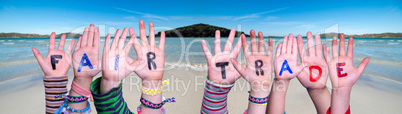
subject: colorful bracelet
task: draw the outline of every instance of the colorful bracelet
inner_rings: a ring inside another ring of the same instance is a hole
[[[142,97],[141,97],[140,101],[142,105],[144,105],[146,107],[154,109],[158,109],[160,108],[166,103],[176,102],[175,98],[174,97],[163,100],[161,103],[157,104],[154,103],[147,100]]]
[[[140,114],[142,113],[141,109],[141,105],[140,104],[137,108],[137,113]],[[160,114],[166,114],[166,112],[164,108],[162,106],[162,113]]]
[[[71,89],[80,95],[85,96],[83,97],[90,98],[92,102],[93,100],[93,99],[92,95],[90,91],[85,89],[81,87],[73,81],[71,87]]]
[[[88,100],[88,98],[83,96],[78,96],[64,95],[56,95],[55,98],[61,98],[66,100],[67,102],[72,103],[80,103],[84,102]]]
[[[162,93],[162,87],[157,89],[150,89],[143,87],[142,88],[142,93],[146,94],[147,95],[151,95],[152,96],[157,95],[161,93]],[[167,80],[163,80],[162,83],[162,85],[165,85],[171,83]]]
[[[61,108],[58,108],[55,112],[54,110],[54,114],[61,114],[62,112],[62,110],[64,114],[69,114],[68,110],[69,111],[73,112],[72,113],[76,112],[78,113],[82,113],[89,114],[91,111],[90,104],[87,100],[87,106],[83,109],[76,109],[72,108],[69,106],[68,106],[67,102],[65,102],[59,107]],[[63,108],[66,107],[64,108],[67,109],[63,111]]]
[[[268,98],[269,96],[262,98],[252,97],[254,96],[249,95],[249,101],[252,103],[259,105],[267,105]]]

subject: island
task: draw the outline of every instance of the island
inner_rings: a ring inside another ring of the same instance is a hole
[[[51,35],[46,35],[34,34],[18,33],[0,33],[0,38],[49,38],[50,36]],[[56,37],[61,37],[62,34],[64,34],[68,37],[77,37],[82,36],[82,34],[67,32],[69,33],[65,33],[57,34]]]
[[[206,24],[201,23],[197,24],[181,27],[170,30],[165,31],[166,38],[167,37],[215,37],[215,31],[218,30],[220,31],[221,37],[228,37],[230,32],[230,29],[225,28],[211,25],[207,24]],[[245,33],[241,31],[236,31],[236,36],[234,37],[238,37],[242,34],[244,34]],[[162,32],[158,32],[155,37],[159,37],[161,33]],[[248,38],[250,36],[247,34],[245,34]]]

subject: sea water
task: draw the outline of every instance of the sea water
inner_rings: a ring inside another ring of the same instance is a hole
[[[402,47],[402,39],[384,38],[354,38],[354,64],[356,68],[365,57],[369,57],[371,58],[370,62],[364,72],[362,76],[370,76],[402,84],[402,55],[401,51]],[[47,57],[49,42],[49,38],[4,38],[0,40],[0,84],[26,77],[44,75],[34,56],[31,49],[33,47],[37,48],[41,53],[43,57]],[[168,37],[165,44],[165,56],[166,66],[165,70],[194,70],[207,72],[206,60],[201,47],[201,40],[206,40],[211,53],[214,54],[214,38],[190,38]],[[282,38],[273,38],[274,42],[274,54],[278,44],[282,42]],[[322,44],[327,44],[330,48],[332,38],[322,38]],[[134,59],[136,58],[136,54],[133,47],[128,55]],[[221,47],[223,51],[227,39],[225,38],[221,38]],[[66,49],[73,38],[67,38],[64,49]],[[244,63],[244,55],[241,53],[238,60]],[[101,50],[103,50],[104,38],[101,38]],[[268,37],[265,40],[265,46],[268,47]],[[233,42],[233,47],[238,40],[237,36]],[[56,39],[56,47],[58,44],[60,39]],[[156,38],[157,46],[159,42],[159,38]],[[304,40],[305,46],[307,48],[306,40]]]

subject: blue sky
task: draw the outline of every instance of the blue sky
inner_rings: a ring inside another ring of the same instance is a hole
[[[71,0],[65,1],[52,0],[44,1],[34,1],[0,0],[0,32],[11,32],[28,33],[49,34],[53,32],[59,33],[64,32],[81,32],[84,27],[92,23],[99,26],[102,34],[110,33],[114,33],[117,28],[121,29],[125,27],[133,27],[137,33],[139,20],[143,20],[147,23],[153,21],[158,31],[200,23],[204,23],[229,28],[237,28],[241,25],[241,30],[247,33],[252,29],[263,32],[265,36],[283,36],[289,33],[305,35],[307,31],[312,31],[314,34],[328,32],[341,32],[347,34],[381,33],[386,32],[402,32],[402,0],[377,0],[373,1],[369,0],[360,1],[338,0],[302,1],[279,0],[271,1],[236,1],[200,0],[172,1],[168,0],[162,1],[153,0],[149,1],[123,1],[119,0],[107,1],[75,1]]]

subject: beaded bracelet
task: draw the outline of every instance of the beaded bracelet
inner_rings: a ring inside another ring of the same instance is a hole
[[[176,102],[175,98],[174,97],[163,100],[161,103],[157,104],[154,103],[147,100],[142,97],[141,97],[140,101],[142,105],[144,105],[146,107],[154,109],[158,109],[160,108],[166,103]]]
[[[80,103],[84,102],[88,100],[88,98],[83,96],[78,96],[64,95],[56,95],[55,98],[61,98],[66,100],[67,102],[72,103]]]
[[[68,106],[67,102],[64,102],[60,107],[60,108],[55,111],[54,110],[54,114],[61,114],[64,107],[67,109],[62,113],[67,114],[68,114],[68,111],[71,111],[72,113],[76,112],[78,113],[82,113],[89,114],[89,112],[91,112],[90,104],[87,100],[87,106],[83,109],[76,109],[72,108],[69,106]]]
[[[142,88],[142,93],[146,94],[147,95],[151,95],[152,96],[157,95],[161,93],[162,93],[162,87],[157,89],[150,89],[143,87]],[[162,85],[165,85],[171,83],[167,80],[163,80],[162,83]]]
[[[252,97],[254,96],[249,95],[249,101],[255,104],[260,105],[267,105],[268,98],[269,96],[262,98]]]

